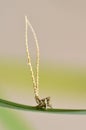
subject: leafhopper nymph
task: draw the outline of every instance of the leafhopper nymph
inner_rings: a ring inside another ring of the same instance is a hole
[[[50,97],[48,97],[41,99],[39,96],[39,47],[37,37],[35,31],[32,26],[30,22],[27,17],[26,15],[25,18],[25,39],[26,49],[28,62],[28,66],[29,66],[32,78],[33,85],[35,97],[35,100],[37,104],[38,109],[39,108],[45,108],[49,107],[52,108],[51,104],[50,103]],[[36,49],[37,54],[36,59],[36,78],[35,78],[32,66],[31,61],[29,50],[28,43],[28,26],[31,30],[36,44],[36,47],[37,51]]]

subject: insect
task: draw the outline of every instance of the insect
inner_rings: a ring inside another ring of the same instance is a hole
[[[28,62],[28,66],[29,66],[32,78],[34,92],[35,96],[35,100],[37,104],[37,107],[40,108],[45,108],[49,107],[52,108],[51,104],[50,103],[50,97],[48,97],[41,99],[39,96],[39,48],[38,41],[35,31],[32,26],[30,22],[27,17],[26,15],[25,18],[25,41],[27,56]],[[31,30],[36,44],[36,55],[37,53],[36,60],[36,78],[34,75],[33,68],[32,67],[30,55],[29,51],[28,42],[28,26]]]

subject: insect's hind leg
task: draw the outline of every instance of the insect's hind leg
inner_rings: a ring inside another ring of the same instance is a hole
[[[52,106],[50,102],[51,97],[50,99],[50,97],[46,97],[47,107],[53,108],[52,107]]]

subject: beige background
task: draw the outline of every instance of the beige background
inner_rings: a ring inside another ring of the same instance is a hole
[[[48,61],[58,63],[75,65],[80,66],[85,66],[86,64],[86,1],[84,0],[0,0],[0,57],[1,59],[8,58],[25,59],[26,55],[25,48],[25,23],[24,16],[27,15],[34,28],[36,31],[38,37],[40,49],[41,56],[41,60]],[[20,115],[24,116],[26,123],[31,122],[33,127],[37,130],[81,130],[85,130],[86,128],[86,116],[84,115],[53,115],[41,113],[35,113],[20,111]],[[30,41],[29,45],[31,54],[35,55],[35,50],[34,43],[32,39],[32,35],[30,31],[29,33],[29,37]],[[57,104],[58,106],[58,101]]]
[[[0,0],[0,56],[1,58],[14,57],[24,59],[25,57],[25,36],[24,38],[25,26],[24,15],[27,15],[34,28],[36,31],[38,37],[41,55],[41,60],[49,61],[53,61],[57,63],[64,63],[81,65],[85,66],[86,64],[86,1],[84,0],[33,0]],[[30,41],[30,49],[34,49],[34,53],[35,53],[34,42],[31,42],[31,39]],[[32,33],[29,33],[29,38],[31,38]]]

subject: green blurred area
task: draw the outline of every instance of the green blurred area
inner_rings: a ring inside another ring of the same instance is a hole
[[[40,78],[39,76],[40,84],[40,89],[50,91],[52,91],[52,87],[53,89],[53,93],[57,94],[57,91],[64,93],[67,92],[73,93],[77,93],[77,92],[83,95],[84,92],[86,95],[86,69],[80,68],[76,68],[60,66],[54,66],[46,64],[47,65],[41,65],[40,72]],[[0,87],[2,84],[7,85],[13,85],[17,86],[15,89],[17,88],[18,90],[18,86],[21,87],[21,89],[26,89],[28,85],[32,86],[32,82],[30,73],[29,68],[26,64],[17,62],[2,63],[1,61],[0,66]],[[33,88],[28,88],[31,89]]]
[[[52,95],[56,97],[63,96],[63,98],[66,94],[70,99],[70,95],[72,95],[74,99],[75,97],[76,96],[77,96],[79,101],[80,97],[81,98],[85,100],[84,98],[86,98],[86,69],[84,68],[73,67],[69,67],[61,65],[54,65],[46,64],[42,64],[40,68],[40,89],[41,93],[47,93]],[[0,64],[0,94],[1,98],[5,97],[7,98],[9,97],[5,96],[7,90],[10,96],[10,94],[8,90],[12,89],[19,93],[24,92],[22,93],[26,94],[28,90],[28,94],[31,94],[32,90],[33,90],[32,85],[31,75],[28,67],[25,62],[13,61],[12,60],[7,62],[5,61],[1,61]],[[21,117],[19,119],[19,117],[18,113],[9,111],[2,108],[0,108],[0,121],[1,123],[2,121],[6,128],[6,130],[15,130],[25,130],[30,129],[28,124],[28,128],[27,129],[25,123]],[[11,91],[12,94],[16,96],[14,93],[14,92]]]
[[[27,125],[25,121],[23,120],[25,119],[20,120],[22,119],[17,115],[16,111],[14,112],[11,110],[6,109],[2,108],[0,108],[0,125],[2,122],[3,127],[4,125],[5,130],[32,130],[30,126],[29,128],[29,124]]]
[[[8,98],[6,94],[7,91],[8,95],[10,95],[10,91],[8,91],[8,89],[12,89],[14,86],[15,92],[17,92],[17,88],[18,89],[17,87],[20,85],[22,86],[26,84],[24,79],[25,75],[22,75],[22,71],[23,72],[26,74],[27,73],[23,71],[26,71],[24,70],[24,66],[20,65],[15,63],[15,64],[10,61],[11,62],[7,62],[1,61],[0,64],[0,98],[5,98],[7,101],[10,96]],[[19,114],[19,110],[18,112],[14,110],[3,108],[5,107],[0,107],[0,126],[4,126],[2,128],[2,130],[32,130],[33,126],[32,128],[31,125],[28,121],[28,123],[26,123],[24,117]],[[23,81],[21,80],[22,78],[23,80]],[[12,95],[14,92],[11,94]],[[16,98],[16,93],[15,96]]]

